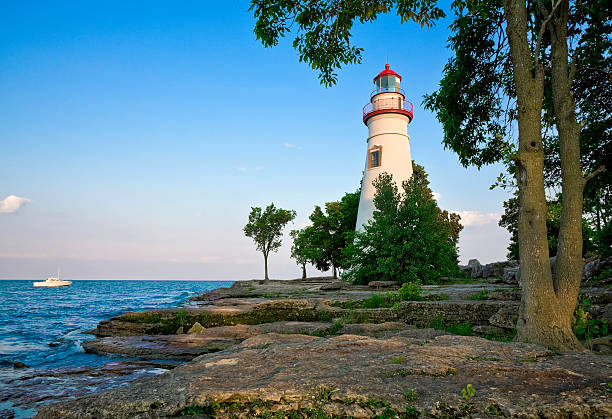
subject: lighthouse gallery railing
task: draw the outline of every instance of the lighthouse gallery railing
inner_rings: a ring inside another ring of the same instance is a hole
[[[399,110],[409,114],[412,119],[413,111],[413,104],[410,102],[401,98],[383,98],[377,99],[365,105],[363,109],[363,115],[364,121],[367,117],[367,116],[373,113],[386,110]]]

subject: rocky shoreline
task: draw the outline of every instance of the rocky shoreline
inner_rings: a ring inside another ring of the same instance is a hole
[[[150,360],[188,361],[173,369],[102,393],[44,407],[37,413],[39,418],[141,418],[193,415],[197,417],[416,417],[426,414],[436,417],[499,416],[532,417],[612,417],[612,359],[609,342],[604,339],[594,348],[603,352],[575,353],[555,353],[535,345],[511,342],[521,290],[511,285],[480,282],[425,287],[424,299],[371,308],[363,303],[377,293],[395,292],[398,288],[388,283],[354,286],[324,278],[288,281],[246,281],[193,298],[188,308],[129,313],[101,322],[93,332],[97,338],[84,344],[85,351]],[[582,291],[591,299],[593,312],[608,320],[612,313],[612,292],[607,288],[590,288]],[[476,390],[472,397],[464,391],[469,384]]]

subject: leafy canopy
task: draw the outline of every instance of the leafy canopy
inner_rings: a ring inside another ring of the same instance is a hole
[[[330,268],[343,268],[342,257],[343,251],[352,240],[352,236],[355,228],[360,195],[360,190],[352,193],[347,193],[338,201],[329,202],[325,204],[325,212],[317,205],[309,218],[312,224],[298,231],[291,232],[294,242],[292,257],[301,265],[305,261],[311,263],[319,270],[324,271]]]
[[[347,64],[361,63],[363,49],[351,44],[351,31],[355,22],[364,23],[374,21],[378,15],[386,13],[395,8],[403,23],[410,20],[427,27],[433,26],[434,21],[445,16],[444,12],[436,6],[437,0],[324,0],[320,1],[304,0],[252,0],[250,8],[256,20],[255,33],[257,38],[266,47],[276,46],[281,38],[293,31],[296,33],[292,46],[298,51],[300,62],[305,62],[318,71],[321,83],[327,86],[335,84],[338,76],[336,70]]]
[[[252,207],[249,215],[249,219],[243,230],[246,236],[252,238],[256,245],[257,250],[260,251],[267,257],[270,251],[275,251],[281,246],[282,240],[282,231],[286,225],[295,218],[296,212],[292,210],[287,210],[280,208],[276,208],[272,202],[264,211],[259,207]]]

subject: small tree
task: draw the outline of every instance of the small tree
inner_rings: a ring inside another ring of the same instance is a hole
[[[327,202],[324,211],[317,205],[310,217],[312,224],[304,231],[309,237],[311,248],[309,252],[309,261],[314,264],[317,269],[324,271],[331,267],[333,271],[333,277],[337,278],[337,268],[343,268],[343,251],[352,241],[356,223],[360,194],[359,190],[352,193],[346,193],[339,201]]]
[[[311,259],[312,246],[310,242],[310,236],[307,228],[300,230],[292,230],[290,234],[293,240],[293,244],[291,250],[291,257],[295,259],[297,264],[302,267],[302,279],[307,279],[306,265]]]
[[[268,256],[271,251],[275,251],[281,246],[282,240],[282,231],[287,224],[294,219],[296,215],[295,211],[276,208],[272,202],[264,211],[259,207],[252,207],[248,222],[245,226],[243,230],[246,236],[251,238],[255,241],[257,250],[263,252],[265,267],[265,282],[269,281],[268,270]]]
[[[373,183],[376,189],[374,201],[375,209],[372,220],[364,227],[364,231],[356,233],[354,243],[346,249],[345,256],[349,266],[345,276],[357,283],[362,284],[374,280],[394,280],[401,284],[420,280],[424,283],[438,283],[443,276],[457,274],[457,251],[456,246],[459,232],[462,228],[457,214],[450,214],[439,209],[428,186],[427,176],[419,165],[414,165],[419,167],[419,173],[403,183],[403,193],[400,193],[390,174],[383,173]]]

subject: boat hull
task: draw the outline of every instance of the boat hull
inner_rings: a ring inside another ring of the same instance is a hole
[[[67,286],[71,285],[72,281],[53,281],[53,283],[43,281],[41,282],[34,282],[33,285],[35,287],[60,287]]]

